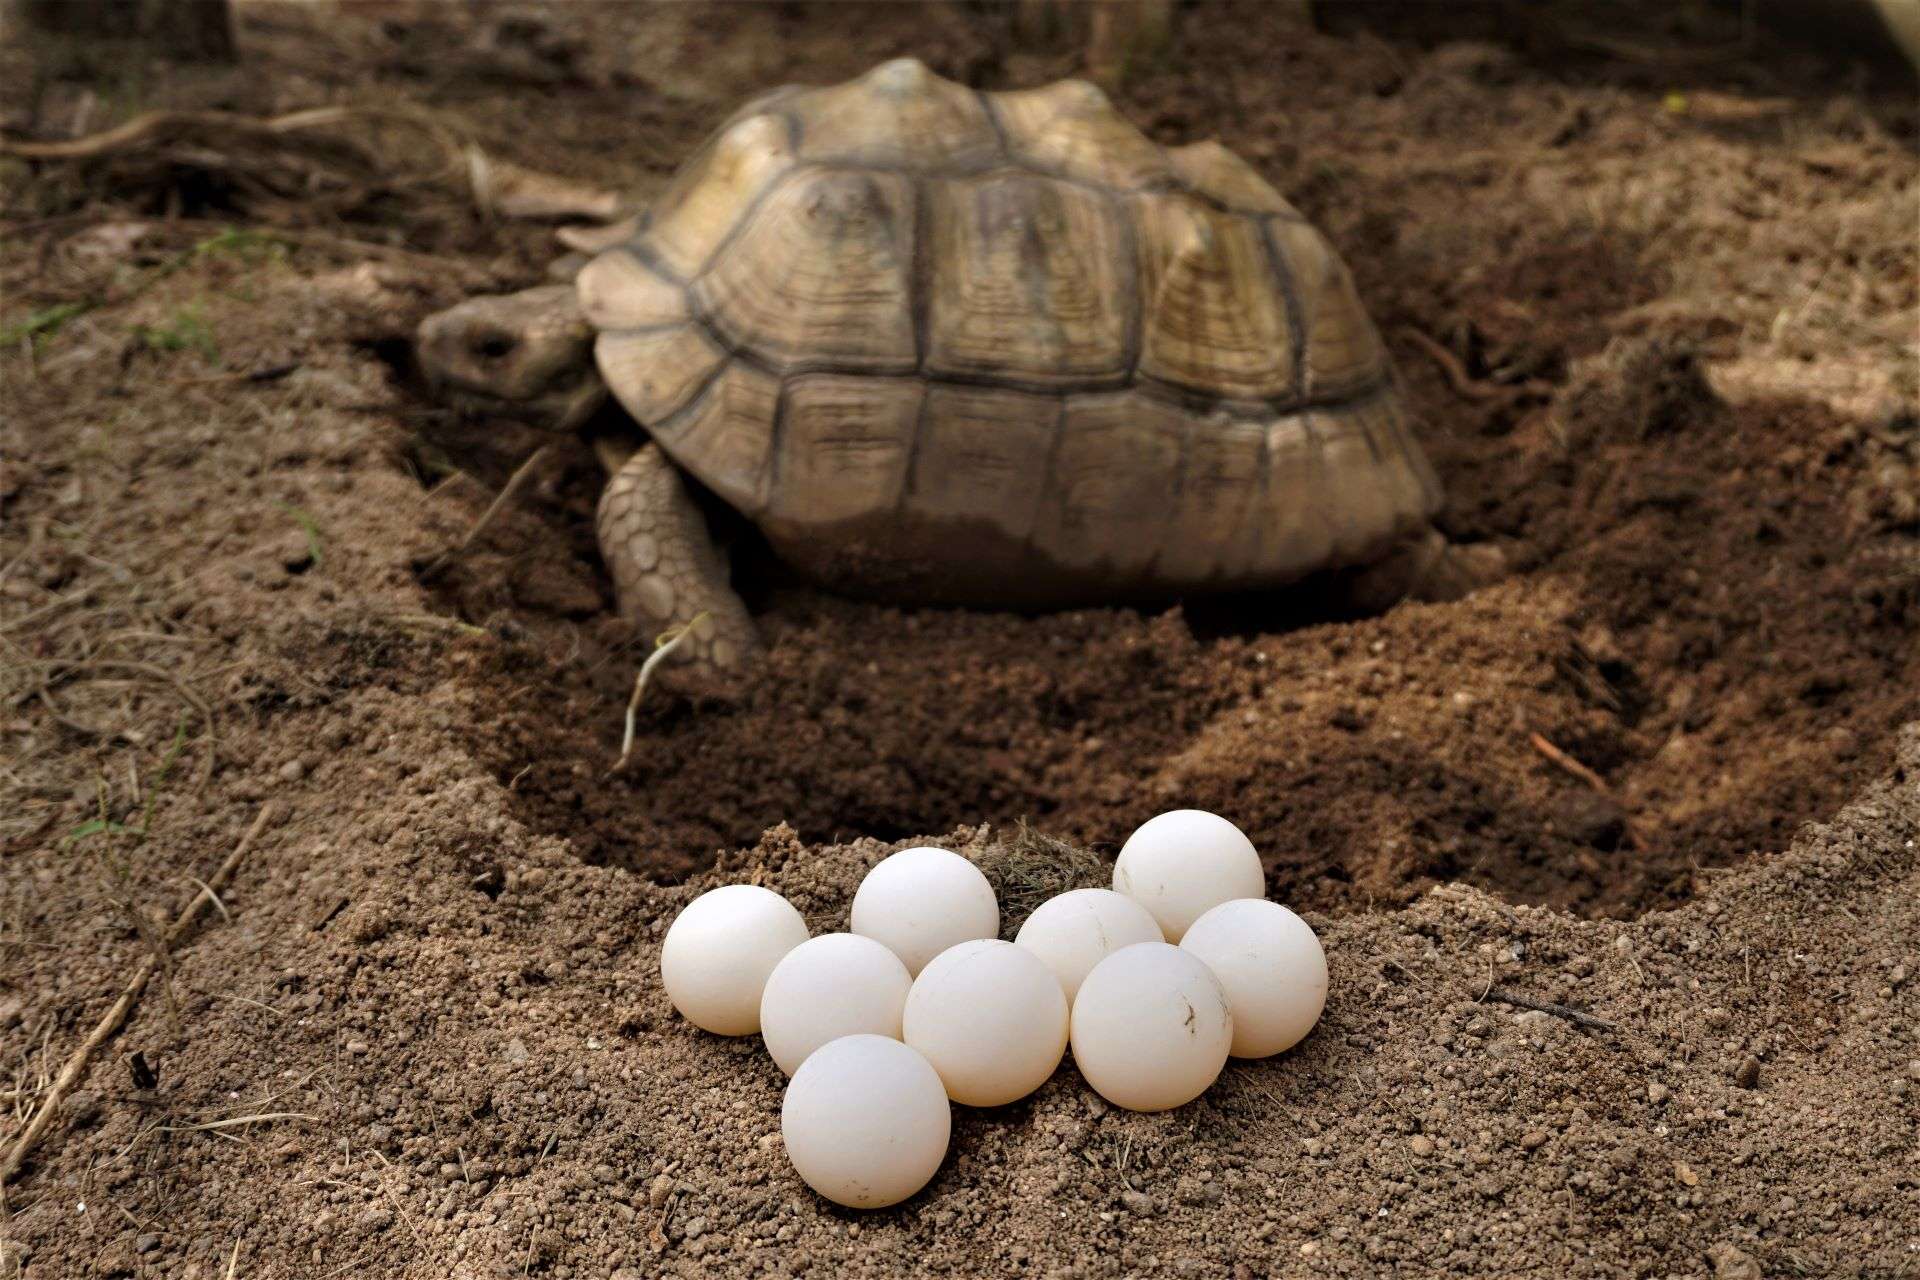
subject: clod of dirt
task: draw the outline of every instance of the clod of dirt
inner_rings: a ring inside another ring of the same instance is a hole
[[[1762,1280],[1764,1273],[1759,1263],[1744,1251],[1730,1244],[1722,1242],[1714,1244],[1707,1252],[1707,1258],[1713,1268],[1715,1280]]]
[[[1610,851],[1617,848],[1627,829],[1626,814],[1619,804],[1610,797],[1589,791],[1570,791],[1555,802],[1550,812],[1555,829],[1568,839],[1600,850]]]
[[[1706,418],[1722,408],[1701,367],[1697,348],[1683,339],[1654,337],[1617,339],[1598,354],[1574,365],[1568,386],[1553,406],[1555,419],[1568,449],[1588,449],[1602,442],[1642,442],[1701,429]]]

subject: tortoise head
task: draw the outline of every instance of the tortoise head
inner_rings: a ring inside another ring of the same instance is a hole
[[[457,407],[475,414],[498,414],[556,430],[571,429],[585,420],[604,399],[607,392],[591,357],[595,331],[583,314],[571,283],[532,288],[516,294],[475,298],[425,318],[416,334],[416,348],[422,369],[438,393]]]

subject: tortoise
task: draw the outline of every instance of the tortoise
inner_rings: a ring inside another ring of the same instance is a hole
[[[623,615],[647,630],[685,629],[693,664],[723,674],[752,664],[761,644],[697,497],[703,491],[746,516],[784,563],[831,589],[905,602],[1048,609],[1280,587],[1337,570],[1363,608],[1411,595],[1452,597],[1489,574],[1484,551],[1448,546],[1430,524],[1443,499],[1379,337],[1330,244],[1250,166],[1213,140],[1164,150],[1127,122],[1094,85],[1078,80],[995,94],[962,86],[905,57],[835,87],[780,87],[749,101],[679,170],[661,198],[564,283],[469,301],[427,318],[417,335],[421,365],[444,395],[465,407],[571,430],[615,415],[598,412],[608,390],[628,417],[595,442],[612,474],[598,506],[597,533]]]

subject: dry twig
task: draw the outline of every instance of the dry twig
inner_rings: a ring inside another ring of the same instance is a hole
[[[1502,988],[1490,987],[1483,998],[1527,1010],[1541,1012],[1573,1022],[1578,1025],[1601,1030],[1618,1031],[1618,1024],[1566,1006],[1540,1000]]]
[[[141,963],[121,995],[64,1065],[36,1112],[0,1166],[0,1188],[13,1180],[36,1144],[53,1123],[65,1099],[85,1073],[94,1055],[124,1024],[162,962],[157,954],[149,954]],[[257,819],[207,883],[210,889],[197,892],[176,919],[164,938],[164,946],[170,951],[196,922],[211,892],[223,888],[277,812],[271,803],[262,807]]]
[[[1603,778],[1583,763],[1561,750],[1537,731],[1529,735],[1529,742],[1533,749],[1549,761],[1588,785],[1592,789],[1602,794],[1610,794],[1610,789]]]
[[[268,119],[223,111],[150,111],[109,130],[79,138],[47,142],[0,140],[0,154],[24,159],[47,160],[88,159],[129,150],[156,142],[206,132],[222,132],[235,136],[257,139],[276,138],[309,129],[341,124],[353,114],[348,108],[330,107],[300,111]]]

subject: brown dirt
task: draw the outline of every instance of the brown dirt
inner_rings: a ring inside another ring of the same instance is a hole
[[[66,302],[89,306],[0,358],[0,716],[10,748],[0,764],[0,1087],[15,1130],[142,956],[151,916],[209,874],[267,798],[286,813],[87,1079],[0,1217],[0,1276],[228,1274],[321,1275],[891,1274],[1754,1274],[1913,1274],[1920,1248],[1914,937],[1920,937],[1920,742],[1899,730],[1920,701],[1920,439],[1912,106],[1776,49],[1681,75],[1558,48],[1434,42],[1421,15],[1305,37],[1249,6],[1190,15],[1175,62],[1128,91],[1127,110],[1169,140],[1217,134],[1291,194],[1345,252],[1394,350],[1450,496],[1448,531],[1505,547],[1516,573],[1462,602],[1339,620],[1304,596],[1028,617],[879,607],[827,597],[745,557],[773,658],[737,703],[663,696],[642,710],[638,769],[607,778],[637,649],[612,621],[589,529],[594,464],[569,444],[451,572],[420,581],[534,441],[502,423],[478,441],[409,390],[400,338],[475,277],[509,288],[539,277],[544,238],[419,184],[332,201],[325,224],[217,176],[0,170],[10,228],[0,252],[0,329]],[[1180,803],[1226,812],[1266,851],[1275,894],[1310,911],[1336,974],[1327,1022],[1283,1060],[1235,1066],[1203,1103],[1157,1118],[1107,1111],[1068,1070],[1027,1104],[957,1117],[954,1154],[929,1192],[894,1213],[844,1216],[810,1198],[777,1151],[778,1075],[754,1046],[690,1033],[652,982],[665,920],[715,878],[760,877],[834,928],[863,869],[906,838],[945,832],[1010,885],[1013,822],[1108,851],[1144,816]],[[1047,78],[1064,61],[1010,51],[992,13],[940,8],[583,6],[529,21],[503,9],[364,3],[321,25],[295,11],[251,8],[245,72],[172,83],[169,100],[261,110],[400,97],[431,106],[501,159],[649,191],[731,102],[781,78],[832,80],[904,51],[991,86]],[[1589,1009],[1610,1031],[1500,1004],[1506,990]],[[1604,795],[1530,745],[1535,733],[1600,775]],[[1468,383],[1457,388],[1412,331],[1450,349]],[[77,96],[56,85],[41,111],[72,119]]]

